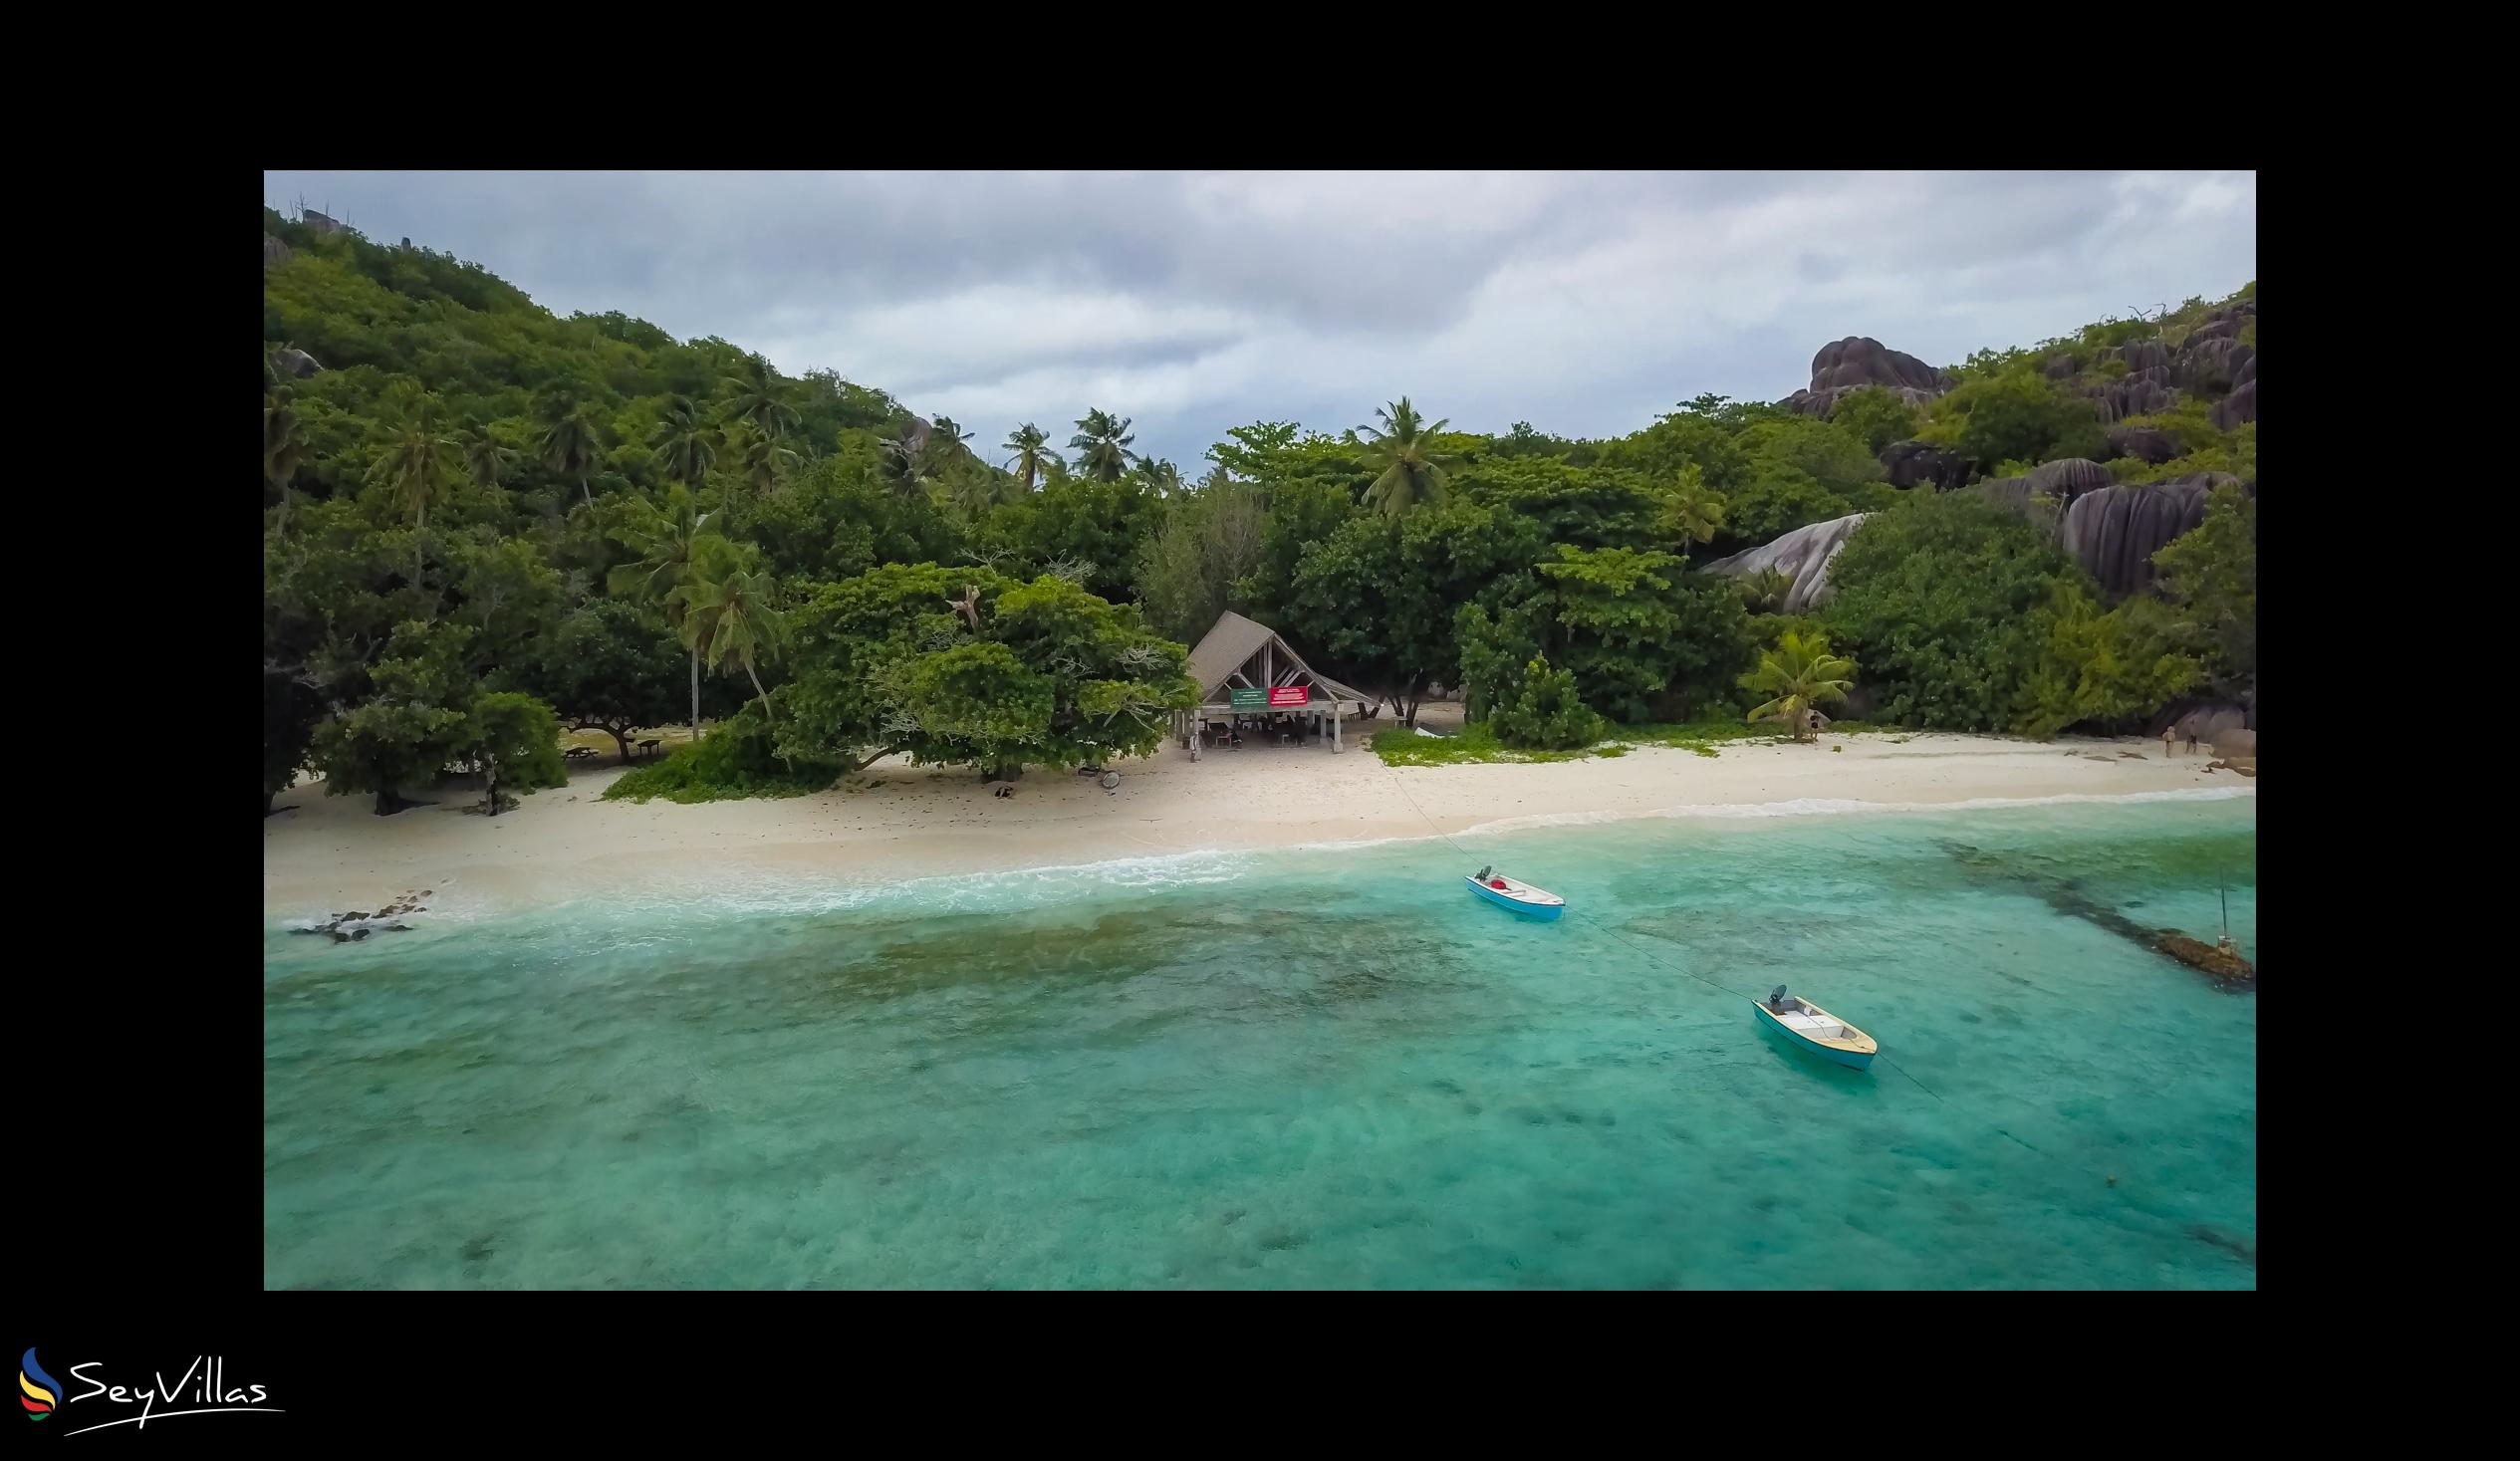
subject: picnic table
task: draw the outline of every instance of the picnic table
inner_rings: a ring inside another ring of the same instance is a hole
[[[653,759],[659,753],[660,739],[653,737],[637,740],[633,746],[633,756],[641,756],[645,759]]]

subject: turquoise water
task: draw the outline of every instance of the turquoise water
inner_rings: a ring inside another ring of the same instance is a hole
[[[2254,1288],[2256,1002],[2132,944],[2114,918],[2214,937],[2225,878],[2232,934],[2255,957],[2253,798],[1725,820],[1643,820],[1465,838],[1471,852],[1569,897],[1565,921],[1534,925],[1478,902],[1458,881],[1474,864],[1437,841],[1173,858],[864,889],[751,885],[749,903],[611,903],[436,926],[346,946],[270,932],[266,966],[265,1281],[274,1288],[800,1287],[1193,1288]],[[1868,1075],[1824,1065],[1762,1032],[1746,1003],[1674,969],[1753,993],[1783,981],[1878,1037],[1884,1057]]]

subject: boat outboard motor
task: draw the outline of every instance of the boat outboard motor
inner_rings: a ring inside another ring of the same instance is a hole
[[[1780,984],[1772,992],[1768,1000],[1769,1007],[1774,1010],[1783,1011],[1786,1007],[1787,986]]]
[[[1475,876],[1477,880],[1484,882],[1489,878],[1493,871],[1492,864],[1483,866]]]

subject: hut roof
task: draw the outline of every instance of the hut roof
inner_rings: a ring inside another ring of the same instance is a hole
[[[1227,609],[1190,652],[1188,670],[1199,683],[1202,701],[1208,701],[1266,645],[1274,643],[1276,652],[1308,681],[1336,698],[1368,701],[1374,698],[1314,670],[1274,629]]]

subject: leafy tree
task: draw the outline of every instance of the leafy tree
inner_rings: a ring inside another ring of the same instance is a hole
[[[1229,441],[1218,443],[1210,450],[1209,457],[1228,472],[1245,480],[1273,481],[1297,474],[1291,461],[1302,427],[1295,421],[1261,422],[1228,429]]]
[[[1464,500],[1402,518],[1355,517],[1305,552],[1294,574],[1280,625],[1334,675],[1388,698],[1404,723],[1412,724],[1429,683],[1458,683],[1456,620],[1458,606],[1488,592],[1536,555],[1539,531],[1531,521]]]
[[[1846,516],[1858,509],[1847,496],[1831,490],[1805,472],[1787,465],[1764,464],[1756,476],[1725,498],[1725,516],[1710,552],[1721,556],[1764,545],[1797,528]]]
[[[1126,599],[1143,541],[1158,519],[1159,502],[1134,481],[1086,475],[1050,486],[1034,496],[1020,532],[1019,557],[1038,572],[1063,564],[1082,573],[1084,587],[1116,603]]]
[[[1740,679],[1741,688],[1771,697],[1747,713],[1748,722],[1781,721],[1787,725],[1798,742],[1813,740],[1812,713],[1820,704],[1844,702],[1851,687],[1856,666],[1852,659],[1831,654],[1825,637],[1787,630],[1772,650],[1762,652],[1758,666]]]
[[[1598,466],[1636,471],[1648,481],[1676,481],[1687,466],[1696,465],[1707,488],[1728,496],[1748,481],[1751,463],[1730,429],[1708,417],[1683,411],[1660,417],[1645,430],[1604,445]]]
[[[1158,496],[1170,496],[1180,492],[1182,484],[1178,467],[1168,460],[1141,458],[1138,465],[1139,474],[1148,491]]]
[[[1902,724],[1963,731],[1997,731],[2010,723],[2023,686],[2038,664],[2043,636],[2035,617],[2062,581],[2081,576],[2049,538],[2020,516],[1973,494],[1947,493],[1909,499],[1897,509],[1865,519],[1830,565],[1835,595],[1822,613],[1833,642],[1846,642],[1863,661],[1886,717]]]
[[[987,568],[958,569],[927,565],[884,567],[856,579],[824,586],[798,610],[781,745],[860,767],[884,754],[903,752],[916,762],[977,765],[992,779],[1012,778],[1026,763],[1068,767],[1150,752],[1165,736],[1167,712],[1192,705],[1196,689],[1184,672],[1186,650],[1147,631],[1134,609],[1114,606],[1071,584],[1045,576],[1025,585]]]
[[[1107,482],[1118,482],[1136,455],[1128,449],[1134,439],[1129,430],[1132,421],[1115,417],[1109,412],[1096,407],[1077,421],[1078,432],[1068,444],[1080,452],[1075,468],[1080,475]]]
[[[263,689],[263,739],[266,800],[264,816],[271,816],[276,795],[289,789],[306,760],[315,728],[324,715],[324,704],[312,685],[295,673],[265,669]]]
[[[1585,701],[1618,721],[1635,722],[1652,718],[1657,702],[1676,690],[1684,697],[1707,684],[1727,684],[1748,660],[1743,610],[1730,582],[1687,573],[1684,562],[1671,554],[1625,549],[1581,550],[1558,544],[1554,560],[1536,564],[1536,572],[1555,600],[1547,645],[1575,677]]]
[[[1526,667],[1517,698],[1494,711],[1493,723],[1498,739],[1508,745],[1544,749],[1573,749],[1591,745],[1608,733],[1603,718],[1583,704],[1573,674],[1552,668],[1545,656],[1533,658]]]
[[[1167,637],[1194,643],[1236,601],[1236,585],[1261,566],[1268,520],[1256,485],[1230,478],[1220,469],[1193,493],[1173,500],[1141,547],[1135,580],[1140,605],[1151,626]]]
[[[2090,401],[2066,393],[2025,361],[1996,372],[1967,379],[1932,404],[1929,423],[1918,431],[1918,438],[1946,446],[1984,471],[2015,457],[2035,463],[2070,457],[2097,457],[2106,449],[2102,425]]]
[[[305,446],[305,437],[300,427],[289,389],[284,386],[267,390],[264,409],[266,481],[278,491],[281,509],[275,531],[286,532],[288,506],[294,494],[292,487]]]
[[[1544,595],[1526,594],[1491,616],[1486,606],[1475,602],[1462,606],[1456,616],[1455,627],[1466,721],[1477,722],[1489,719],[1497,708],[1515,703],[1521,695],[1525,673],[1532,662],[1541,657],[1553,601]]]
[[[2197,661],[2177,648],[2178,626],[2158,601],[2140,596],[2105,613],[2094,598],[2071,579],[2059,581],[2036,621],[2041,652],[2018,694],[2011,728],[2017,733],[2042,740],[2070,726],[2086,725],[2109,730],[2133,729],[2171,699],[2188,689],[2202,674]]]
[[[705,741],[677,745],[660,760],[626,771],[605,790],[604,799],[643,803],[657,796],[676,803],[695,803],[737,798],[808,795],[829,788],[845,770],[838,762],[800,754],[780,746],[778,731],[761,715],[759,702],[751,702],[732,715]]]
[[[2210,493],[2204,523],[2153,553],[2161,588],[2191,634],[2207,647],[2206,666],[2217,692],[2254,705],[2255,669],[2256,501],[2237,487],[2224,486]]]
[[[1377,473],[1365,496],[1366,504],[1388,517],[1399,518],[1421,503],[1441,505],[1449,495],[1448,471],[1460,463],[1458,454],[1437,450],[1430,439],[1446,427],[1444,419],[1425,426],[1406,396],[1377,412],[1383,426],[1356,427],[1367,465]]]
[[[1831,490],[1842,492],[1861,483],[1881,480],[1886,474],[1877,456],[1851,429],[1811,416],[1789,414],[1749,426],[1739,434],[1738,442],[1751,458],[1754,473],[1783,467],[1809,476]]]
[[[564,761],[558,745],[559,725],[552,708],[530,695],[517,692],[481,694],[472,704],[459,749],[480,765],[485,781],[485,808],[493,817],[503,810],[502,787],[525,791],[566,785],[567,779]]]
[[[1830,411],[1828,421],[1854,434],[1876,458],[1891,444],[1913,438],[1923,419],[1916,409],[1895,392],[1884,386],[1868,386],[1839,396]]]
[[[775,496],[738,498],[720,521],[727,535],[758,544],[765,561],[784,577],[810,583],[828,582],[861,574],[881,563],[934,561],[953,559],[964,540],[926,491],[902,495],[882,477],[879,440],[870,430],[844,432],[841,451],[799,470]]]
[[[461,754],[475,677],[468,672],[463,652],[472,634],[463,626],[411,620],[396,626],[380,658],[367,671],[375,692],[361,702],[328,715],[313,731],[311,763],[325,778],[328,796],[374,792],[376,815],[390,815],[416,803],[402,797],[400,788],[431,783],[446,764]]]
[[[630,760],[630,734],[641,728],[667,724],[684,709],[686,651],[655,606],[618,598],[593,600],[566,616],[551,633],[541,638],[531,681],[532,692],[551,703],[562,724],[577,729],[601,729],[615,737],[623,762]],[[693,677],[691,708],[695,724],[698,716],[698,681]],[[696,671],[696,653],[689,660]]]
[[[1531,520],[1542,530],[1544,541],[1588,548],[1654,548],[1669,542],[1671,490],[1630,470],[1578,467],[1554,459],[1530,458],[1484,462],[1460,472],[1464,495],[1481,504]],[[1690,481],[1684,468],[1674,479]]]
[[[1012,432],[1001,446],[1012,454],[1005,464],[1021,482],[1021,490],[1028,495],[1037,489],[1046,466],[1057,459],[1047,444],[1046,436],[1037,425],[1027,422]]]

